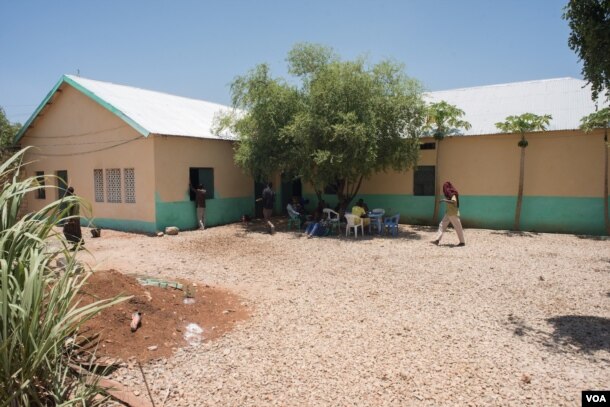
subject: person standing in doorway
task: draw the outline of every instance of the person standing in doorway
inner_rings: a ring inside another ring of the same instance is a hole
[[[195,198],[198,224],[201,230],[205,230],[206,219],[205,215],[206,205],[206,191],[201,183],[195,189],[189,184],[191,191],[195,194]]]
[[[446,203],[446,207],[445,214],[439,225],[438,231],[432,243],[438,245],[443,234],[446,230],[450,222],[456,231],[459,239],[459,243],[458,246],[465,246],[465,242],[463,230],[461,223],[459,209],[459,194],[456,188],[448,181],[443,184],[443,192],[446,198],[440,201]]]
[[[84,243],[82,236],[79,213],[79,206],[78,202],[73,202],[68,204],[68,207],[66,215],[70,218],[64,222],[63,229],[63,233],[66,240],[73,244],[73,250],[77,248]],[[70,187],[66,190],[65,197],[74,196],[74,187]]]
[[[275,227],[271,221],[271,218],[274,205],[275,197],[275,193],[272,189],[272,182],[268,182],[266,188],[262,192],[263,214],[264,218],[267,223],[270,232],[272,235],[275,231]]]

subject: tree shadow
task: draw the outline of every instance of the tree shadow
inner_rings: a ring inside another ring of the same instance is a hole
[[[601,241],[610,241],[610,236],[606,236],[588,235],[575,235],[580,239],[586,240]]]
[[[589,353],[600,350],[610,351],[610,319],[593,316],[568,315],[547,319],[547,322],[552,324],[555,330],[552,334],[552,338],[555,343],[565,344],[566,343],[577,346],[584,352]]]
[[[508,325],[512,330],[513,335],[519,337],[525,341],[537,344],[550,352],[585,356],[593,362],[610,362],[608,359],[598,358],[592,354],[596,351],[610,351],[610,319],[591,316],[562,316],[550,318],[546,320],[553,328],[553,333],[529,326],[524,320],[511,314],[508,318]]]
[[[507,237],[534,237],[539,236],[539,233],[535,232],[519,231],[501,230],[503,231],[495,231],[491,232],[491,234],[500,235]]]

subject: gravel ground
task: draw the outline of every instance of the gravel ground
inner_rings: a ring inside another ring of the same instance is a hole
[[[240,223],[201,231],[182,232],[177,236],[151,237],[103,230],[102,238],[86,240],[91,254],[81,253],[82,259],[102,269],[114,268],[125,273],[142,273],[166,278],[179,277],[230,289],[239,295],[252,311],[252,317],[218,340],[179,350],[173,357],[151,362],[143,368],[157,406],[411,406],[513,406],[579,406],[582,389],[610,389],[610,240],[572,235],[520,233],[485,230],[466,230],[467,247],[457,247],[456,233],[448,232],[439,247],[429,244],[434,232],[432,228],[402,225],[398,237],[307,238],[280,225],[275,235],[266,235],[259,223],[246,230]],[[140,371],[134,366],[120,368],[113,376],[144,398],[147,394]]]

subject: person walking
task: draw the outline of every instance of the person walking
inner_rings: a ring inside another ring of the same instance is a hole
[[[78,202],[69,203],[66,215],[70,218],[65,221],[63,227],[63,234],[67,241],[73,244],[73,251],[80,245],[84,244],[84,240],[82,237],[82,232],[80,223],[79,210],[79,206]],[[74,195],[74,187],[69,187],[66,191],[65,196],[68,197]]]
[[[200,230],[205,230],[206,218],[205,214],[206,210],[206,191],[201,183],[195,189],[189,184],[190,189],[195,195],[196,207],[197,219],[199,226]]]
[[[269,230],[270,234],[275,233],[275,227],[271,220],[272,213],[274,205],[275,197],[275,193],[272,189],[272,182],[268,182],[266,188],[262,192],[263,214],[264,218],[267,223]]]
[[[458,246],[465,246],[465,242],[463,230],[461,223],[459,209],[459,194],[456,188],[448,181],[443,184],[443,192],[446,198],[440,201],[446,203],[446,207],[445,214],[439,225],[438,231],[432,243],[438,245],[443,234],[446,230],[450,222],[452,224],[458,236],[459,242]]]

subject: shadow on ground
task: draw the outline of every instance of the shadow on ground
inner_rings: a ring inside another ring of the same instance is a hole
[[[610,237],[608,236],[604,236],[586,235],[575,235],[580,239],[586,240],[601,241],[610,241]]]
[[[555,329],[552,335],[552,339],[557,343],[565,343],[572,344],[579,347],[584,352],[589,353],[600,350],[610,351],[610,319],[600,317],[590,316],[567,315],[548,319],[547,322],[551,323]]]
[[[491,234],[496,235],[501,235],[507,237],[535,237],[539,235],[540,234],[536,232],[516,231],[502,230],[504,231],[495,231],[491,232]]]
[[[327,238],[339,238],[345,240],[350,239],[356,241],[361,240],[384,239],[393,239],[422,240],[422,235],[417,231],[424,231],[426,232],[435,231],[435,229],[427,226],[409,226],[413,230],[406,230],[405,225],[402,224],[396,237],[389,234],[382,234],[380,235],[375,232],[371,234],[367,230],[364,236],[359,233],[357,240],[351,232],[349,237],[345,237],[345,228],[343,224],[340,231],[333,230],[330,235],[322,237]],[[288,228],[287,218],[277,217],[273,217],[272,221],[275,227],[275,234],[289,234],[293,238],[307,237],[304,235],[305,227],[298,228],[295,226]],[[236,236],[243,237],[250,233],[269,234],[269,230],[266,222],[262,219],[253,219],[248,222],[242,222],[242,229],[236,233]]]
[[[511,314],[508,318],[508,325],[513,329],[513,335],[520,337],[524,340],[540,344],[550,351],[562,353],[570,353],[590,355],[597,351],[610,351],[610,318],[592,316],[569,315],[550,318],[546,320],[553,328],[552,333],[531,327],[522,319]]]

